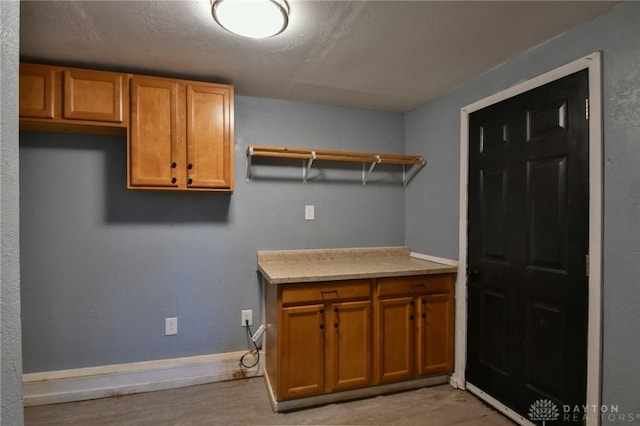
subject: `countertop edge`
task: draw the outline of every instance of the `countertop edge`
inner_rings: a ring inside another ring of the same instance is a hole
[[[284,284],[366,279],[456,273],[459,268],[455,265],[438,262],[439,258],[429,259],[428,256],[416,255],[410,252],[409,247],[397,247],[401,251],[391,250],[391,256],[379,256],[392,247],[382,248],[298,250],[272,252],[285,255],[263,258],[259,251],[257,266],[260,273],[269,284]],[[392,266],[384,270],[367,271],[366,266],[357,266],[358,260],[371,259],[367,254],[379,254],[373,257],[387,260],[401,258],[400,263],[410,258],[414,262],[425,262],[424,266],[419,264],[408,265],[400,264],[396,269]],[[344,259],[353,253],[353,272],[344,269]],[[325,266],[326,270],[321,271],[310,271],[308,265],[317,261]],[[329,272],[334,261],[341,265],[339,272]],[[332,254],[327,258],[326,253],[343,253],[342,257],[334,258]],[[291,272],[282,270],[283,265],[290,267]],[[304,274],[296,269],[303,265]],[[306,253],[304,257],[298,257],[299,253]],[[279,268],[278,272],[273,274],[275,268]],[[292,258],[286,255],[292,253]],[[405,255],[397,256],[401,252]],[[318,257],[311,255],[318,253]],[[271,269],[272,275],[267,271]],[[274,268],[268,268],[271,264]]]
[[[288,284],[332,281],[365,279],[384,278],[427,275],[443,274],[448,273],[456,273],[458,268],[452,267],[446,267],[441,269],[435,269],[415,271],[397,271],[385,273],[378,273],[364,274],[360,273],[348,274],[338,274],[320,277],[316,276],[304,277],[303,276],[282,278],[269,278],[261,269],[260,272],[269,284]]]

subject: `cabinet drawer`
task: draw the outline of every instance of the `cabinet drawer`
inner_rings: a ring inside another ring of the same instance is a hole
[[[388,278],[383,278],[378,280],[378,293],[379,297],[402,295],[427,294],[432,293],[444,293],[453,291],[453,274],[439,274],[437,275],[427,275],[410,277]]]
[[[287,305],[305,303],[311,303],[340,300],[366,298],[370,296],[370,280],[350,280],[348,281],[335,281],[319,283],[283,284],[281,292],[281,301],[283,305]]]

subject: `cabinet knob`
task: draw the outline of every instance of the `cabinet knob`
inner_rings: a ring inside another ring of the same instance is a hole
[[[414,302],[412,300],[410,303],[410,306],[414,306]]]
[[[423,313],[422,316],[422,318],[426,318],[426,314]]]
[[[322,309],[318,312],[320,312],[320,314],[324,314],[325,310],[324,312],[324,309]]]
[[[188,163],[187,167],[190,171],[193,167],[193,164],[192,163]]]
[[[413,320],[414,319],[414,315],[410,315],[410,320]]]
[[[177,163],[176,162],[172,162],[171,164],[171,168],[175,168],[177,167]]]
[[[334,323],[334,327],[336,328],[340,325],[338,323]]]
[[[424,299],[422,299],[422,304],[426,304],[426,300]]]
[[[338,311],[338,309],[336,308],[334,308],[334,312],[337,313]]]
[[[320,329],[323,329],[324,328],[324,324],[321,324],[320,327]]]
[[[177,178],[175,177],[174,176],[171,180],[171,183],[175,183],[177,182]]]
[[[193,183],[193,179],[191,178],[188,179],[188,184],[192,184]]]

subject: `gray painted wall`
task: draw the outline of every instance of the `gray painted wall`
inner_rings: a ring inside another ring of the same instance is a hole
[[[0,381],[0,424],[19,425],[23,423],[20,299],[19,234],[18,137],[18,63],[19,41],[19,3],[15,1],[0,1],[0,80],[0,262],[0,362],[1,366]]]
[[[301,180],[301,160],[279,166],[264,161],[254,168],[256,179],[247,184],[244,180],[248,144],[296,146],[363,151],[404,152],[404,115],[334,107],[236,96],[235,117],[236,131],[235,194],[142,192],[126,190],[126,137],[24,132],[20,134],[21,252],[24,372],[44,371],[236,351],[248,349],[239,311],[253,308],[255,329],[259,324],[262,295],[256,270],[256,250],[395,245],[404,244],[404,191],[400,175],[384,169],[375,173],[370,184],[361,186],[361,167],[319,165],[311,170],[313,179],[305,185]],[[164,336],[164,317],[179,317],[179,335]],[[316,221],[304,221],[304,205],[315,204]]]
[[[406,115],[406,150],[412,152],[424,152],[429,164],[407,189],[406,241],[415,251],[456,259],[458,252],[459,158],[460,109],[471,103],[596,51],[603,51],[604,151],[604,317],[603,386],[603,404],[618,404],[621,413],[640,413],[640,395],[637,391],[640,375],[638,364],[640,357],[640,287],[637,282],[640,272],[640,2],[629,2],[618,6],[610,12],[519,57],[505,65],[462,86],[448,94]]]

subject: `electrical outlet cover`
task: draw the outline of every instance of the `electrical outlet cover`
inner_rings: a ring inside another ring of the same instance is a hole
[[[177,335],[178,333],[178,318],[176,317],[168,317],[170,318],[165,318],[165,335]]]
[[[241,315],[242,315],[242,319],[241,326],[245,327],[247,325],[246,323],[248,320],[248,324],[249,326],[253,325],[252,320],[252,310],[242,310]]]

